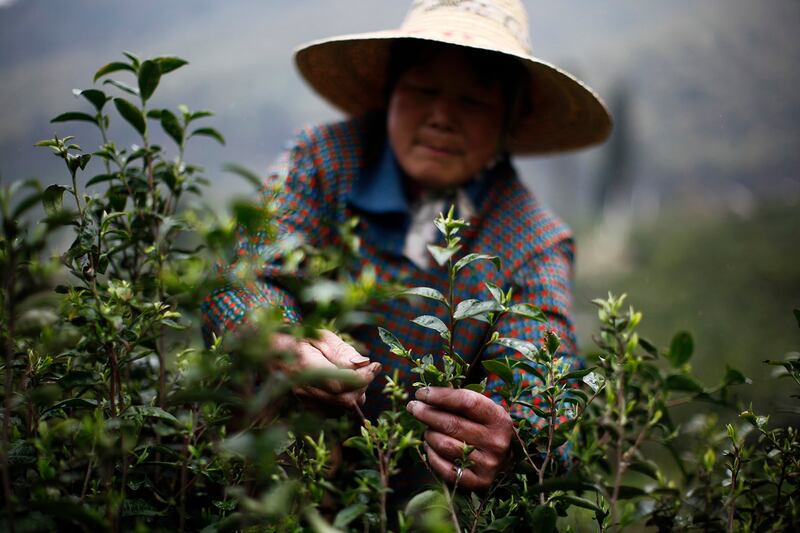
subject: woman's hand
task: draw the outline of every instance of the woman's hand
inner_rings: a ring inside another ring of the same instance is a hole
[[[458,485],[470,490],[481,490],[489,487],[509,459],[510,445],[514,430],[512,419],[505,409],[486,396],[467,389],[454,389],[438,387],[428,387],[416,391],[415,400],[408,403],[407,411],[429,427],[425,434],[425,446],[430,465],[440,477],[451,484],[456,482],[457,472],[455,462],[461,459],[464,444],[476,447],[467,458],[474,464],[464,469]]]
[[[339,369],[352,373],[353,381],[328,380],[314,386],[301,386],[294,389],[295,394],[312,400],[326,406],[351,407],[357,403],[363,404],[365,400],[365,392],[368,385],[381,370],[381,363],[370,363],[370,359],[361,355],[351,346],[331,331],[321,330],[318,339],[299,339],[286,334],[275,334],[273,341],[273,348],[295,354],[295,359],[292,363],[280,365],[279,368],[290,373],[310,369]]]

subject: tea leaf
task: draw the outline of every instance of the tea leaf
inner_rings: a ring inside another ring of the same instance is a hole
[[[99,69],[95,74],[93,80],[95,82],[101,77],[111,73],[124,70],[129,71],[135,73],[135,70],[130,64],[122,62],[112,62],[105,65]]]
[[[536,531],[538,533],[555,533],[556,531],[557,514],[555,509],[549,506],[537,506],[530,515],[531,519],[529,524],[532,531]]]
[[[338,528],[344,528],[350,524],[354,520],[365,513],[368,509],[367,505],[360,503],[356,503],[345,508],[340,511],[337,514],[334,520],[333,527]]]
[[[693,351],[693,340],[691,336],[688,332],[683,331],[676,334],[673,338],[667,356],[673,368],[677,368],[688,362],[692,355]]]
[[[86,188],[96,184],[106,182],[115,179],[117,175],[111,174],[102,174],[92,177],[86,184]]]
[[[505,361],[493,359],[495,360],[490,360],[482,361],[483,367],[489,372],[498,375],[508,386],[513,386],[514,382],[514,378],[512,370]]]
[[[692,378],[686,375],[678,374],[676,375],[671,375],[666,378],[664,385],[668,390],[687,392],[703,392],[703,387]]]
[[[389,347],[391,352],[397,355],[404,356],[407,352],[398,339],[390,332],[382,327],[378,327],[379,335],[382,341]]]
[[[412,322],[424,327],[437,331],[444,339],[449,339],[450,333],[447,326],[437,317],[429,315],[422,315],[412,320]]]
[[[191,133],[190,137],[196,136],[198,135],[210,137],[214,139],[222,145],[225,145],[225,140],[223,136],[216,130],[212,128],[198,128]]]
[[[138,75],[138,82],[139,92],[143,101],[147,101],[152,95],[156,89],[159,83],[161,75],[161,71],[158,63],[150,60],[146,60],[140,64]]]
[[[501,312],[505,310],[505,307],[495,301],[481,301],[474,299],[470,299],[459,302],[452,317],[456,320],[461,320],[467,318],[471,318],[488,322],[487,314],[493,312]]]
[[[446,298],[437,290],[432,288],[424,287],[415,287],[402,291],[401,295],[418,296],[430,299],[439,301],[445,304],[445,305],[449,305]]]
[[[483,260],[487,260],[492,262],[497,270],[501,270],[501,261],[499,257],[485,254],[471,253],[466,255],[458,261],[456,263],[453,268],[457,272],[476,261]]]
[[[188,64],[188,61],[178,57],[170,56],[161,56],[152,60],[159,65],[161,75],[166,74]]]
[[[42,202],[46,213],[52,216],[61,211],[63,204],[63,195],[64,191],[68,190],[65,186],[54,184],[47,187],[42,195]]]
[[[92,123],[97,124],[96,118],[88,114],[80,112],[69,112],[58,115],[49,122],[54,123],[72,121],[83,121]]]
[[[223,170],[237,175],[243,178],[253,186],[260,189],[263,185],[263,181],[261,177],[248,169],[240,165],[231,163],[227,163],[222,166]]]
[[[521,353],[522,355],[531,360],[535,360],[535,356],[538,350],[537,346],[532,343],[513,338],[509,338],[501,337],[496,340],[495,343],[515,350]]]
[[[114,99],[114,103],[120,115],[142,135],[144,135],[146,128],[146,124],[145,119],[140,110],[130,102],[122,98],[118,97]]]
[[[87,89],[81,90],[77,89],[73,89],[73,94],[77,97],[83,97],[93,105],[98,112],[101,112],[106,102],[111,99],[103,92],[97,89]]]
[[[494,299],[499,303],[503,303],[504,299],[504,294],[502,290],[496,285],[488,281],[484,281],[484,284],[491,294]]]
[[[546,322],[547,320],[543,312],[537,307],[527,303],[520,304],[516,304],[509,307],[508,312],[515,315],[527,318],[540,322]]]
[[[160,119],[161,125],[164,130],[175,142],[180,147],[183,143],[184,131],[175,115],[167,109],[161,110]]]
[[[102,83],[114,86],[127,93],[134,96],[139,96],[139,89],[123,82],[118,81],[116,80],[110,79],[105,81]]]
[[[429,244],[427,247],[428,250],[431,254],[436,262],[440,266],[444,266],[460,248],[460,246],[450,248],[446,248],[436,245]]]

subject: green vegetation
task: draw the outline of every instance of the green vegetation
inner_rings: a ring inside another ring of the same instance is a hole
[[[687,332],[671,336],[668,349],[660,349],[639,335],[643,315],[614,296],[594,301],[598,315],[597,349],[584,370],[571,370],[554,357],[560,341],[551,333],[541,347],[491,334],[484,342],[510,347],[516,356],[483,363],[504,381],[503,398],[530,408],[544,424],[538,429],[526,418],[515,421],[516,441],[512,460],[489,490],[477,494],[438,482],[400,505],[391,502],[395,473],[404,458],[425,466],[421,445],[423,428],[404,410],[409,391],[390,376],[384,391],[393,406],[371,422],[355,409],[339,419],[297,409],[292,388],[347,376],[337,371],[288,374],[272,370],[290,355],[268,348],[275,331],[310,338],[322,327],[343,329],[356,321],[371,300],[384,296],[371,272],[353,273],[347,268],[359,247],[352,223],[341,229],[344,248],[316,249],[306,246],[265,251],[285,257],[283,275],[294,282],[306,312],[303,325],[285,325],[276,310],[252,317],[254,328],[201,345],[197,312],[203,296],[221,284],[248,286],[268,256],[240,258],[239,267],[220,280],[213,273],[218,262],[228,265],[239,227],[275,237],[273,201],[281,187],[262,190],[258,201],[234,203],[231,216],[220,217],[201,206],[204,170],[184,160],[185,145],[196,136],[224,141],[216,130],[195,123],[212,115],[206,111],[161,109],[152,98],[165,76],[187,64],[174,56],[143,60],[126,53],[126,60],[103,66],[94,77],[121,94],[115,98],[96,88],[75,92],[92,111],[63,113],[54,120],[90,122],[97,126],[100,148],[88,153],[67,136],[38,143],[64,161],[71,186],[18,182],[0,190],[0,247],[2,362],[2,528],[11,531],[91,530],[270,531],[441,531],[568,530],[570,518],[583,517],[579,527],[611,532],[645,524],[663,530],[737,531],[790,530],[800,526],[800,446],[796,429],[778,426],[758,410],[732,402],[730,391],[747,380],[742,373],[729,368],[708,387],[693,377],[694,342]],[[441,354],[410,354],[387,330],[380,333],[392,350],[413,360],[421,382],[481,389],[482,383],[468,383],[470,361],[464,361],[450,343],[460,320],[483,320],[493,326],[504,312],[540,320],[540,310],[524,304],[510,305],[510,290],[486,283],[486,300],[461,302],[425,287],[410,288],[405,294],[435,299],[450,310],[450,324],[419,316],[414,323],[443,338]],[[466,224],[449,214],[435,221],[448,244],[431,252],[450,269],[451,283],[471,262],[498,259],[461,252],[456,233]],[[130,125],[140,137],[139,145],[122,148],[106,137],[111,120]],[[677,425],[675,408],[712,404],[729,409]],[[768,363],[800,387],[800,358],[795,355]],[[63,229],[75,238],[58,257],[47,259],[48,243]],[[174,155],[150,142],[150,129],[161,127],[174,145]],[[260,180],[240,167],[230,169],[260,188]],[[513,378],[513,370],[524,370],[532,377],[527,384]],[[97,171],[81,190],[79,173]],[[134,76],[134,84],[106,78],[110,75]],[[471,448],[465,446],[461,465],[469,467]],[[568,465],[558,460],[565,445]],[[685,330],[705,320],[690,319]],[[34,215],[40,204],[46,216]]]

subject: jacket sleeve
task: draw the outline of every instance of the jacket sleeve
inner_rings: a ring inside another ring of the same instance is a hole
[[[574,247],[572,239],[566,236],[535,254],[513,276],[515,291],[512,304],[529,303],[540,308],[548,319],[544,323],[513,315],[506,315],[497,326],[500,337],[511,337],[530,342],[541,347],[547,332],[552,331],[558,336],[561,342],[557,358],[574,369],[583,366],[578,356],[574,328],[571,318],[572,295],[571,291],[573,267]],[[537,427],[545,423],[526,406],[514,405],[508,410],[514,418],[527,418]],[[520,353],[497,345],[487,348],[486,359],[508,356],[514,359],[524,358]],[[508,407],[497,392],[504,385],[497,375],[490,374],[486,390],[494,400]],[[514,369],[515,381],[540,382],[538,378],[520,369]],[[529,400],[536,406],[542,401],[537,397]]]
[[[242,227],[238,229],[233,261],[227,264],[218,265],[218,273],[221,277],[222,287],[212,292],[204,301],[201,308],[204,338],[209,341],[212,332],[218,335],[246,326],[253,310],[260,308],[280,308],[285,322],[298,322],[301,318],[297,298],[275,282],[282,269],[283,252],[287,247],[304,242],[312,242],[319,233],[318,228],[325,215],[321,211],[321,192],[318,185],[318,174],[314,159],[312,132],[304,131],[280,157],[269,173],[260,194],[266,213],[274,212],[276,216],[272,231],[260,230],[254,233]]]

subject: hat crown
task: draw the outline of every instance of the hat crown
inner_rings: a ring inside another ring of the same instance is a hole
[[[442,33],[458,33],[469,32],[470,28],[485,38],[492,36],[498,48],[505,48],[518,53],[531,54],[531,48],[527,12],[520,0],[414,0],[401,28],[405,30],[427,32],[434,29]]]

